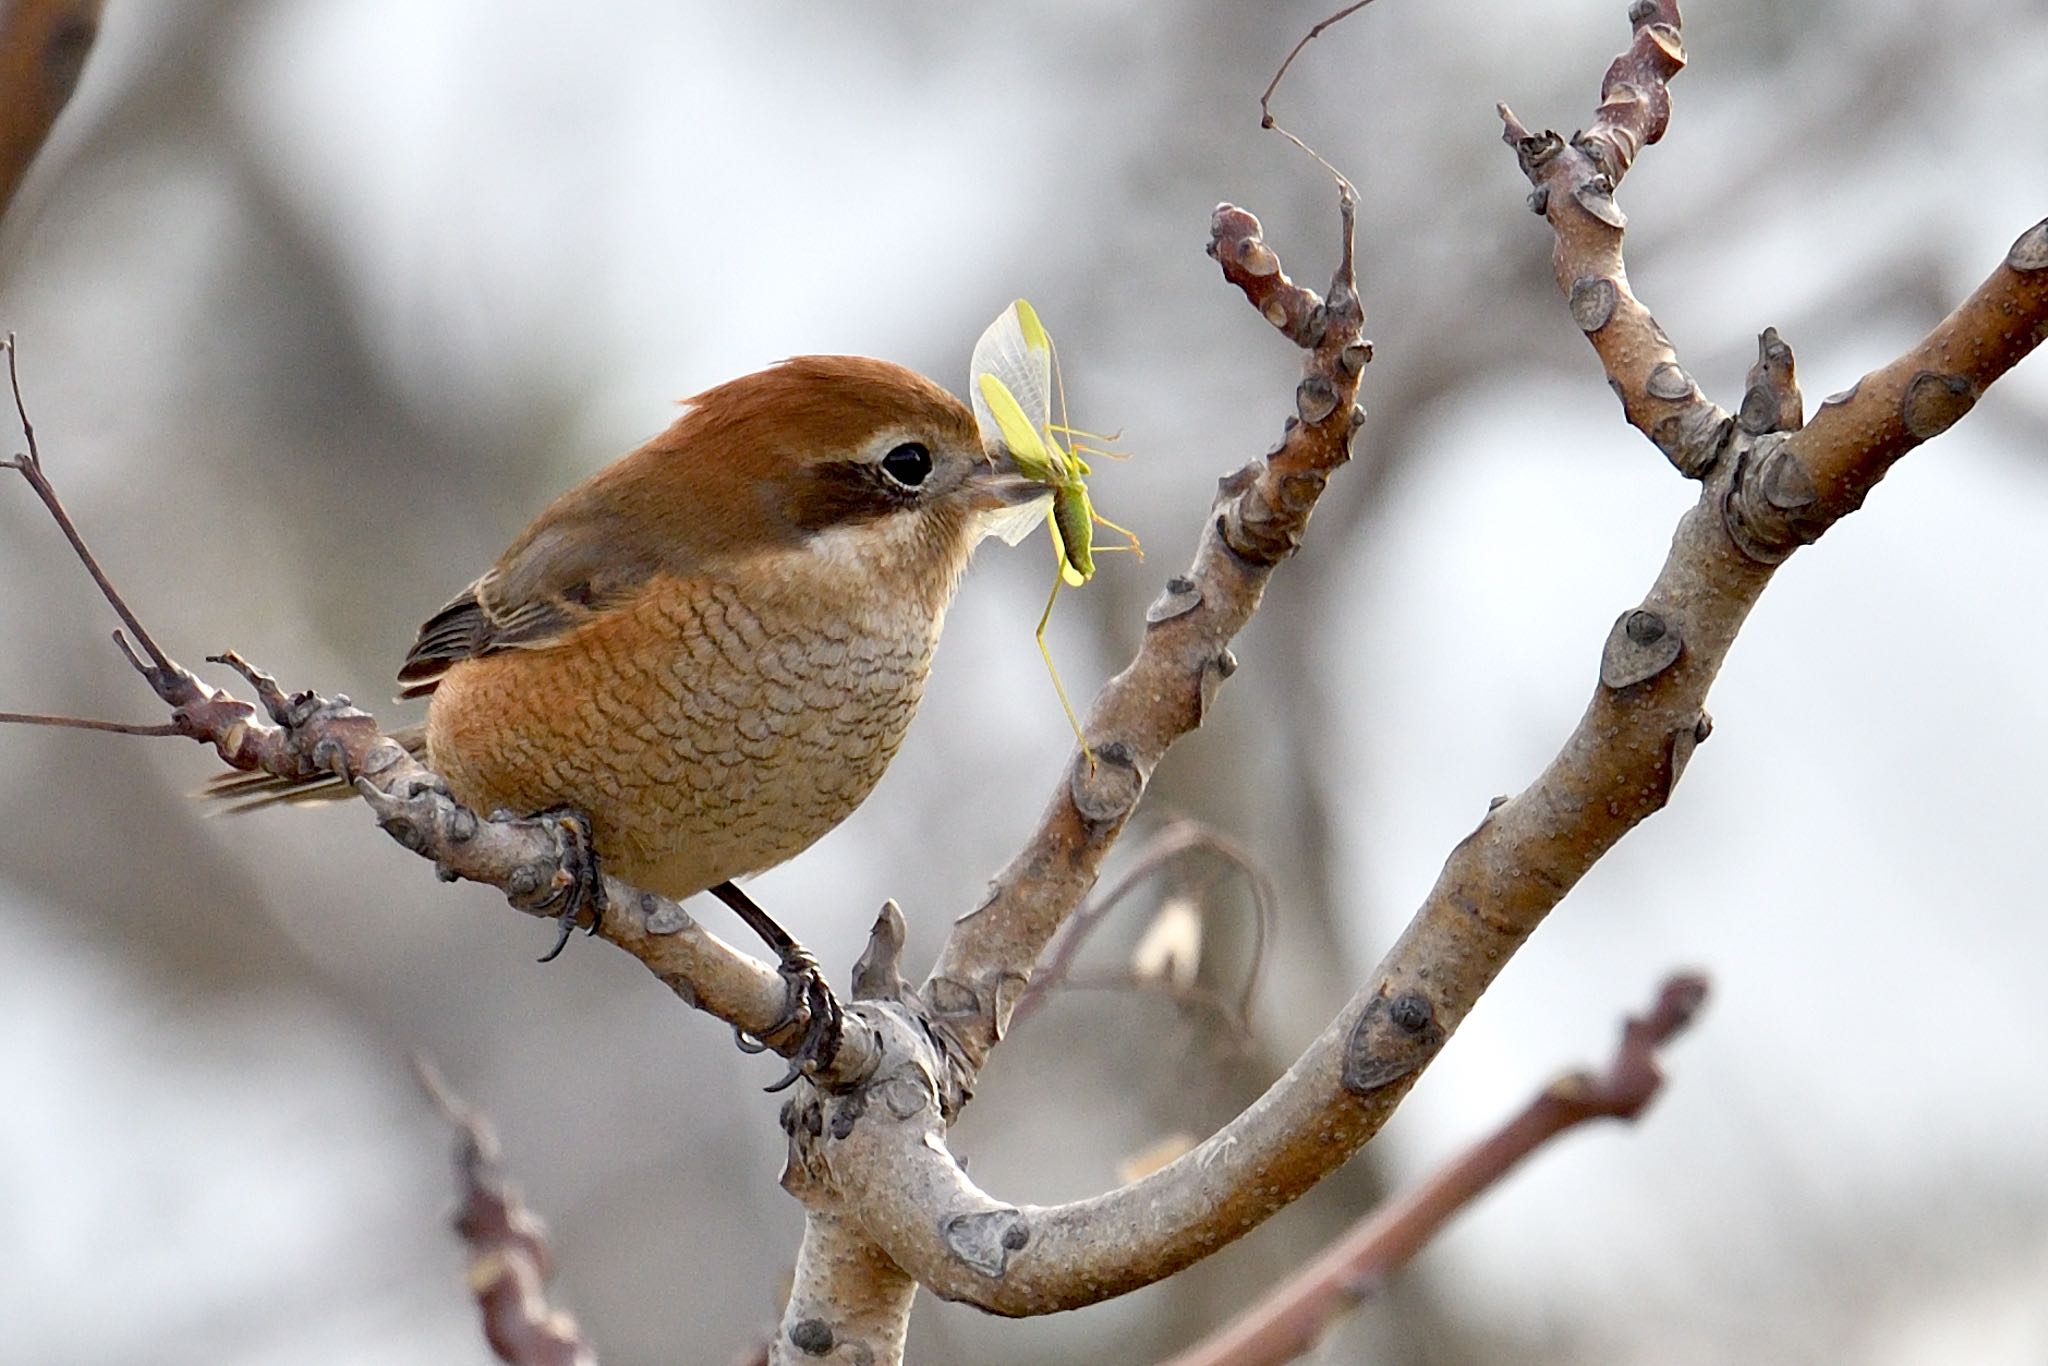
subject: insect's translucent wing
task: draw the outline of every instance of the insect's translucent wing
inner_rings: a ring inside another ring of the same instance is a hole
[[[1032,428],[1042,432],[1050,423],[1052,410],[1052,351],[1050,339],[1027,300],[1015,300],[984,332],[974,348],[970,369],[970,397],[985,443],[1001,439],[1004,435],[986,398],[981,380],[984,375],[995,377],[1013,398]]]
[[[1021,506],[1005,508],[985,515],[979,527],[982,536],[995,536],[1011,547],[1017,545],[1041,524],[1050,519],[1052,494],[1049,488],[1045,495]]]

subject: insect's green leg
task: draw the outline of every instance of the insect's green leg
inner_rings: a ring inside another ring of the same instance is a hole
[[[1128,545],[1121,546],[1101,547],[1110,550],[1128,550],[1136,553],[1143,560],[1143,551],[1138,537],[1133,531],[1102,516],[1093,508],[1092,501],[1089,506],[1089,514],[1093,525],[1100,525],[1127,538]]]
[[[1060,676],[1052,657],[1046,637],[1046,633],[1053,607],[1064,583],[1063,577],[1056,572],[1052,588],[1036,631],[1036,641],[1055,688],[1058,697],[1092,772],[1095,762],[1092,752],[1087,743],[1082,726],[1065,690]]]

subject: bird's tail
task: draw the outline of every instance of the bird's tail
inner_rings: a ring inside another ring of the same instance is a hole
[[[275,805],[334,801],[355,797],[354,788],[330,773],[289,780],[265,773],[234,771],[212,778],[197,795],[207,800],[228,803],[219,814],[241,814]],[[425,757],[426,731],[424,724],[415,724],[386,733],[416,759]]]

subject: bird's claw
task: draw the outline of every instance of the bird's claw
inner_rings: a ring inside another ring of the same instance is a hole
[[[780,1079],[764,1089],[771,1094],[783,1090],[800,1078],[830,1066],[843,1039],[844,1012],[815,958],[799,945],[793,945],[783,953],[777,970],[789,988],[789,1002],[784,1020],[771,1034],[800,1023],[803,1033],[796,1049],[788,1057],[788,1069]]]
[[[803,1032],[795,1050],[788,1057],[788,1072],[766,1090],[772,1093],[786,1088],[800,1078],[831,1066],[843,1038],[844,1012],[814,957],[734,883],[726,881],[707,889],[731,909],[778,956],[778,973],[787,987],[787,1001],[782,1018],[772,1027],[755,1036],[736,1028],[736,1042],[743,1051],[757,1053],[770,1048],[770,1041],[799,1026]]]
[[[603,875],[595,849],[590,820],[580,812],[570,808],[557,808],[541,813],[541,818],[553,823],[562,843],[561,865],[567,876],[566,884],[543,905],[562,904],[556,916],[558,935],[550,950],[537,961],[549,963],[561,954],[586,909],[590,915],[586,933],[595,936],[602,926],[607,908]]]

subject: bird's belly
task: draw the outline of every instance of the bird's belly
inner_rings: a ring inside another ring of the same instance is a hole
[[[919,699],[937,628],[916,614],[855,622],[828,612],[779,616],[749,608],[728,586],[697,584],[650,596],[544,651],[510,651],[462,662],[450,670],[434,693],[428,726],[429,758],[458,798],[474,808],[529,813],[566,805],[589,816],[607,869],[633,884],[677,898],[787,860],[838,824],[868,795],[899,747]]]

